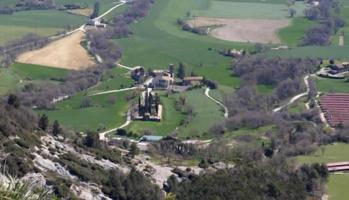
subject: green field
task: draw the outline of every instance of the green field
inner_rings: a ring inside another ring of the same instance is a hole
[[[349,161],[349,144],[339,143],[334,143],[334,144],[321,147],[313,154],[305,156],[301,156],[297,157],[298,162],[301,163],[308,163],[308,164],[317,162],[322,163],[334,162]]]
[[[347,200],[349,196],[348,184],[349,182],[349,174],[333,174],[329,176],[328,189],[329,200]]]
[[[222,56],[218,54],[217,50],[228,48],[236,48],[238,49],[251,47],[251,44],[233,43],[220,40],[205,36],[200,36],[187,32],[182,31],[176,24],[177,18],[185,16],[187,11],[197,9],[204,7],[208,0],[163,0],[156,1],[149,15],[132,26],[133,36],[124,39],[116,40],[123,48],[123,54],[122,63],[131,66],[136,66],[140,65],[151,68],[166,68],[170,63],[177,64],[181,62],[187,63],[189,73],[193,68],[195,72],[201,71],[200,67],[212,67],[213,69],[206,68],[202,73],[210,79],[221,81],[217,77],[223,76],[228,78],[224,78],[223,83],[229,85],[235,85],[237,80],[233,76],[230,79],[229,74],[221,74],[226,73],[231,59]],[[207,69],[208,73],[204,72]]]
[[[276,57],[281,57],[300,58],[304,58],[308,57],[317,58],[324,58],[322,59],[334,58],[338,59],[347,60],[349,59],[349,54],[346,52],[349,52],[349,46],[340,47],[336,46],[308,46],[304,47],[297,47],[286,50],[272,51],[268,52],[265,56]]]
[[[336,79],[322,78],[319,77],[315,78],[315,81],[318,91],[325,93],[349,93],[349,83],[342,79]]]
[[[219,106],[214,102],[208,98],[204,94],[204,89],[195,89],[182,94],[186,99],[189,105],[193,107],[195,113],[193,118],[189,125],[180,128],[178,131],[180,137],[190,137],[201,136],[205,133],[214,125],[224,120],[223,112],[220,106]]]
[[[103,78],[104,80],[99,84],[94,87],[90,88],[86,91],[78,93],[69,99],[59,102],[55,104],[55,109],[51,110],[37,110],[38,113],[43,114],[47,114],[51,120],[57,120],[64,126],[79,131],[83,131],[90,130],[95,131],[104,129],[109,129],[117,127],[124,123],[126,119],[126,115],[128,108],[128,102],[126,99],[127,92],[122,92],[102,95],[89,97],[88,96],[102,91],[120,89],[126,87],[130,87],[133,83],[132,79],[126,74],[124,69],[114,68],[106,73]],[[80,107],[81,103],[84,98],[90,98],[92,105],[91,107],[83,108]],[[109,98],[113,96],[116,100],[115,104],[110,103]]]
[[[4,95],[11,90],[16,88],[17,85],[19,85],[20,77],[15,73],[11,70],[9,69],[3,68],[1,69],[0,70],[0,96],[2,96]]]
[[[33,11],[27,11],[17,12],[12,15],[1,15],[0,20],[0,44],[3,44],[9,41],[20,38],[29,33],[35,33],[43,36],[47,36],[52,35],[67,28],[67,26],[71,26],[75,27],[79,26],[85,22],[85,17],[71,14],[55,10],[37,10]]]
[[[39,80],[43,80],[56,79],[63,78],[68,74],[68,70],[65,69],[55,68],[43,66],[28,64],[18,63],[14,63],[11,67],[13,71],[19,75],[22,79]]]
[[[242,2],[220,1],[210,1],[208,5],[204,10],[202,9],[198,10],[194,10],[192,14],[196,16],[213,17],[229,18],[252,19],[284,19],[289,17],[288,10],[286,3],[282,4],[278,3],[274,4],[274,3],[250,2]],[[295,16],[301,17],[304,16],[303,11],[305,8],[305,4],[302,2],[297,2],[293,7],[297,12]]]
[[[313,21],[307,20],[306,18],[302,18],[298,17],[293,19],[291,25],[287,27],[280,30],[278,34],[281,41],[289,46],[295,46],[299,44],[304,35],[304,34],[310,27],[315,25],[316,23]]]

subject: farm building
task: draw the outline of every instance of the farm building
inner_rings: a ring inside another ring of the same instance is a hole
[[[155,142],[159,141],[164,137],[162,136],[149,135],[145,135],[141,137],[140,140],[142,142]]]
[[[169,71],[159,70],[154,70],[152,73],[152,74],[154,77],[151,85],[154,89],[163,90],[169,89],[172,85],[174,81],[174,77],[173,73],[167,72]]]
[[[189,85],[196,86],[201,84],[204,79],[202,76],[191,76],[189,77],[184,77],[183,82],[185,85]]]
[[[330,74],[337,74],[347,72],[349,71],[349,62],[344,62],[344,63],[336,65],[332,65],[328,67],[332,70],[329,71]]]
[[[322,110],[327,121],[331,127],[335,127],[341,124],[349,122],[349,94],[329,94],[320,98],[320,106]]]

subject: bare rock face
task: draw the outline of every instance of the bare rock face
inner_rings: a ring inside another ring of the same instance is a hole
[[[76,185],[74,183],[70,188],[70,189],[79,199],[90,200],[111,200],[110,198],[105,196],[98,187],[93,185],[93,184],[84,183],[80,185]]]
[[[44,176],[40,173],[29,173],[27,174],[23,177],[20,179],[24,181],[42,188],[46,186],[46,180]]]

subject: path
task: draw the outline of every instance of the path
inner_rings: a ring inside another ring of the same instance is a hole
[[[131,119],[131,114],[129,110],[127,113],[127,115],[126,122],[120,126],[116,128],[103,132],[99,133],[99,139],[102,141],[108,141],[108,138],[106,137],[104,136],[109,133],[114,132],[119,129],[122,129],[126,127],[130,124],[132,120]]]
[[[141,68],[141,66],[130,67],[123,65],[119,63],[117,63],[117,66],[128,70],[133,71],[133,70]]]
[[[214,98],[211,96],[210,97],[209,91],[210,93],[210,88],[206,88],[205,91],[205,95],[210,99],[220,106],[224,109],[224,117],[227,118],[228,118],[229,114],[228,112],[228,108],[222,103],[218,100]]]
[[[115,9],[125,4],[127,2],[125,0],[121,0],[120,3],[111,8],[99,16],[94,19],[95,20],[99,20],[111,12]]]
[[[344,46],[344,37],[345,36],[341,35],[339,37],[339,46]]]
[[[278,112],[282,110],[284,108],[290,105],[296,101],[297,100],[304,96],[306,96],[309,92],[310,88],[309,90],[309,79],[310,75],[308,75],[304,77],[304,81],[306,88],[306,92],[301,93],[291,98],[286,104],[282,105],[281,106],[274,109],[273,108],[273,112]]]
[[[137,86],[136,87],[122,88],[124,89],[110,90],[107,91],[96,93],[88,96],[94,96],[108,94],[112,93],[116,93],[126,91],[133,90],[141,88]]]

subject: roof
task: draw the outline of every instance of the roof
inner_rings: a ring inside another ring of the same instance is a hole
[[[201,76],[192,76],[188,77],[184,77],[184,80],[187,81],[202,81],[203,79],[203,77]]]
[[[159,141],[164,137],[162,136],[149,135],[145,135],[141,137],[140,140],[143,141]]]

